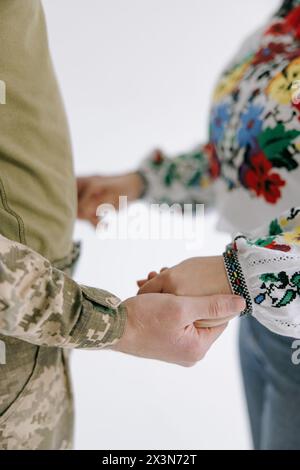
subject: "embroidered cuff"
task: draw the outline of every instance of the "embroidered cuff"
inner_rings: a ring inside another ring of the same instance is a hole
[[[234,294],[241,296],[245,299],[246,303],[246,308],[241,314],[241,316],[248,314],[252,314],[252,303],[250,294],[248,290],[247,286],[240,263],[238,259],[237,252],[233,249],[232,245],[228,245],[226,251],[223,255],[224,261],[225,266],[229,281],[233,290]]]

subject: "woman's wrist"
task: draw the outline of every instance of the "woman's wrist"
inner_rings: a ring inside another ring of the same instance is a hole
[[[132,172],[125,175],[126,181],[127,190],[127,194],[129,201],[134,201],[143,197],[146,188],[146,184],[145,180],[141,174],[137,171],[136,172]]]
[[[219,266],[216,275],[220,280],[221,286],[221,291],[219,292],[226,294],[232,294],[234,293],[228,276],[223,256],[218,256],[218,262]]]

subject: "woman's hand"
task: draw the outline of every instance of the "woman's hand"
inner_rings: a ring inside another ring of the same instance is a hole
[[[140,294],[161,292],[184,296],[204,296],[218,294],[232,294],[231,287],[226,272],[222,256],[215,256],[213,257],[197,257],[188,259],[177,265],[169,269],[163,268],[159,275],[155,272],[151,272],[146,280],[138,281],[139,291]]]
[[[129,201],[134,201],[140,197],[144,188],[144,183],[138,173],[134,172],[118,176],[96,176],[81,177],[77,178],[78,204],[78,219],[89,220],[95,227],[99,221],[96,215],[97,207],[101,204],[112,204],[117,210],[119,207],[119,196],[127,196]]]

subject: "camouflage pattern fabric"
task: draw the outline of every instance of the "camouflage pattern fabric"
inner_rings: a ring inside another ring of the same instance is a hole
[[[99,349],[114,344],[122,335],[126,318],[125,308],[118,298],[105,291],[90,287],[79,286],[67,274],[53,266],[44,258],[27,247],[0,235],[0,340],[4,342],[6,347],[6,364],[0,365],[0,449],[67,449],[72,447],[73,423],[72,394],[69,376],[68,353],[70,348],[80,348]],[[67,260],[59,263],[61,268],[65,265],[68,272],[77,257],[75,248]]]
[[[76,284],[70,276],[79,253],[78,245],[71,248],[76,211],[77,193],[72,158],[72,149],[64,107],[50,56],[45,18],[40,0],[0,0],[0,78],[7,86],[6,104],[0,106],[0,235],[0,449],[64,449],[72,447],[73,418],[72,399],[68,368],[68,354],[71,348],[103,348],[115,342],[122,334],[126,316],[125,308],[116,297],[104,291]]]

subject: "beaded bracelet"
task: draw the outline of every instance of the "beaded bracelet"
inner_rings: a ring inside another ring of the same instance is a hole
[[[233,249],[232,245],[228,245],[226,251],[223,255],[226,271],[234,294],[241,296],[245,299],[246,303],[246,308],[241,314],[241,316],[252,313],[252,302],[243,273],[237,254],[236,250]]]

